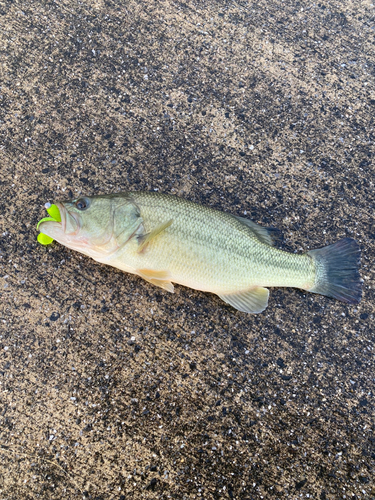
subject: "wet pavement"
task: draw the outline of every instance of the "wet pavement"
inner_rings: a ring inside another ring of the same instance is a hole
[[[374,6],[371,1],[306,3],[294,1],[254,2],[125,2],[0,2],[0,383],[0,498],[5,500],[78,498],[122,500],[135,499],[375,499],[374,380],[374,109],[375,101]],[[86,194],[108,193],[132,189],[172,193],[282,230],[281,249],[300,252],[332,243],[347,235],[356,239],[362,247],[363,300],[357,307],[294,289],[271,289],[269,307],[258,316],[243,314],[224,304],[217,296],[177,286],[174,296],[135,277],[97,263],[57,244],[42,248],[36,241],[36,222],[45,215],[44,202]]]

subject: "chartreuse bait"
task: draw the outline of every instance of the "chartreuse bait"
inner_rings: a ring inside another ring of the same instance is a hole
[[[40,224],[48,221],[61,222],[61,217],[60,212],[57,206],[53,204],[51,205],[52,204],[46,202],[45,207],[50,217],[47,217],[40,220],[37,225],[37,229],[38,229]],[[53,242],[53,238],[52,238],[41,232],[40,232],[37,238],[37,241],[43,245],[47,245]]]

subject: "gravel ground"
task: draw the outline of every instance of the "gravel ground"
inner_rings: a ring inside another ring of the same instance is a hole
[[[294,0],[224,1],[44,1],[0,1],[0,500],[88,498],[94,500],[189,499],[375,499],[374,378],[374,116],[375,94],[374,5],[371,0],[304,2]],[[36,242],[36,223],[45,214],[44,203],[55,199],[128,190],[160,190],[276,227],[283,232],[282,249],[300,252],[332,243],[345,236],[354,237],[362,246],[363,301],[356,307],[294,289],[272,289],[267,311],[255,316],[238,312],[213,295],[177,286],[174,296],[126,273],[104,266],[56,244],[44,248]]]

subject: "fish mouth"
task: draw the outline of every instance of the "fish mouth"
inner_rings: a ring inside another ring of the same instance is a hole
[[[54,204],[58,209],[59,213],[59,217],[47,217],[43,219],[38,223],[37,228],[41,234],[45,235],[53,239],[57,239],[56,237],[59,233],[64,232],[65,226],[65,216],[63,206],[59,203]],[[48,212],[50,205],[48,202],[45,206]],[[59,218],[60,221],[55,219]]]
[[[81,229],[79,219],[75,216],[76,214],[68,212],[63,203],[59,202],[54,203],[59,210],[61,221],[55,220],[52,218],[45,220],[43,220],[39,223],[38,228],[40,232],[57,241],[67,246],[71,243]]]

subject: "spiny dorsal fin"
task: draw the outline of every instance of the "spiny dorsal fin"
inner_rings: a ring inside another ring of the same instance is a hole
[[[238,216],[234,216],[237,220],[251,229],[251,230],[260,242],[273,246],[277,241],[281,239],[281,231],[275,228],[267,228],[263,227],[248,219]]]
[[[149,242],[153,239],[159,234],[167,228],[173,223],[173,222],[172,218],[171,220],[158,226],[150,232],[146,234],[138,236],[138,241],[139,245],[138,249],[138,253],[141,253]]]
[[[220,295],[219,296],[223,301],[229,304],[239,311],[250,313],[260,313],[267,307],[268,303],[269,292],[268,289],[261,287],[257,287],[247,291],[242,291],[234,294]]]

